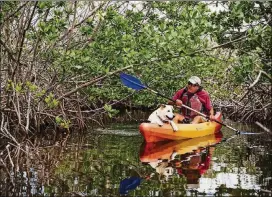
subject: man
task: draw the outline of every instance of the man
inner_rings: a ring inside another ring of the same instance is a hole
[[[189,78],[187,87],[181,89],[177,91],[173,97],[173,100],[175,100],[177,106],[182,106],[182,104],[187,105],[187,106],[205,114],[208,116],[210,120],[214,120],[214,110],[212,106],[209,94],[200,86],[201,84],[201,80],[198,76],[193,76]],[[193,124],[199,123],[207,121],[205,117],[198,115],[199,114],[183,107],[181,109],[182,116],[180,117],[176,117],[175,121],[180,120],[178,121],[183,120],[183,122],[190,122]],[[170,104],[174,104],[173,102],[168,103]]]

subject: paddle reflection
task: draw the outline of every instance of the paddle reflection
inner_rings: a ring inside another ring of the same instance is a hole
[[[220,143],[222,139],[222,133],[217,134],[198,138],[190,139],[179,141],[172,141],[152,143],[143,143],[141,148],[140,157],[141,162],[145,164],[149,164],[156,171],[150,176],[158,176],[161,181],[167,181],[171,176],[176,175],[185,177],[187,181],[187,188],[198,188],[199,184],[199,179],[209,168],[211,160],[212,155],[216,144]]]

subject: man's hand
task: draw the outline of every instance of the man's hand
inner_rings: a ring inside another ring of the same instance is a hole
[[[177,107],[178,106],[182,106],[182,104],[183,104],[181,100],[177,99],[176,102]]]
[[[215,119],[215,117],[212,113],[209,117],[210,121],[214,121]]]
[[[215,120],[214,111],[212,107],[209,113],[210,114],[209,117],[210,121],[214,121]]]

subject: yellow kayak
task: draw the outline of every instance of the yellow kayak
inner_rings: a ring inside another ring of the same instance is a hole
[[[213,121],[206,122],[197,124],[176,124],[178,128],[178,131],[174,132],[170,124],[165,124],[162,126],[157,125],[159,124],[145,123],[140,124],[139,129],[144,138],[146,142],[153,142],[169,140],[178,140],[194,138],[201,137],[209,135],[214,134],[220,131],[222,125],[218,123]],[[222,115],[220,112],[216,113],[215,118],[217,121],[222,122]]]
[[[153,162],[159,160],[157,159],[166,160],[171,160],[171,156],[174,152],[178,155],[194,152],[192,151],[197,150],[204,147],[211,146],[218,143],[222,140],[222,134],[223,133],[219,132],[216,134],[209,135],[202,137],[189,139],[176,141],[162,141],[154,143],[145,143],[140,154],[140,158],[141,162]]]

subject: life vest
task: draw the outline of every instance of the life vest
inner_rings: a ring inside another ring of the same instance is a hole
[[[203,105],[199,99],[196,93],[195,92],[192,96],[190,93],[188,94],[187,88],[186,90],[185,88],[181,96],[181,101],[182,101],[184,105],[186,105],[191,108],[200,112],[203,112]],[[197,113],[193,111],[183,107],[181,110],[182,114],[186,117],[189,118],[193,118],[198,115]],[[190,96],[188,95],[190,94]]]

